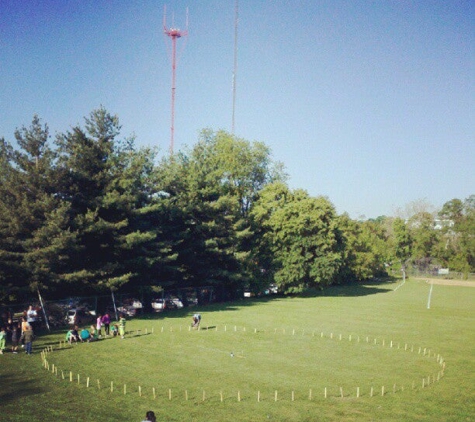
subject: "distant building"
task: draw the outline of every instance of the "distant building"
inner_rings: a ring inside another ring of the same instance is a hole
[[[454,225],[454,221],[449,219],[445,219],[435,218],[434,221],[434,229],[439,230],[441,230],[445,228],[452,228]]]

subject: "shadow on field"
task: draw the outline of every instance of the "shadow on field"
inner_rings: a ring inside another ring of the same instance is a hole
[[[24,377],[21,377],[19,373],[2,372],[1,379],[2,377],[2,387],[0,390],[0,403],[5,404],[12,402],[18,402],[18,400],[29,396],[39,394],[45,391],[37,386],[35,380]]]
[[[358,297],[391,292],[394,290],[394,284],[398,281],[396,278],[388,277],[389,278],[380,279],[345,285],[335,286],[331,286],[321,291],[319,295],[321,296],[340,297]]]
[[[310,289],[303,293],[292,295],[285,295],[277,294],[248,298],[227,302],[222,302],[173,310],[156,313],[144,314],[136,317],[135,319],[148,320],[157,320],[189,317],[197,311],[209,313],[213,312],[234,311],[238,311],[244,307],[246,307],[288,300],[292,298],[333,297],[359,297],[385,293],[393,291],[396,283],[400,280],[395,278],[387,277],[383,279],[376,279],[359,283],[326,287],[323,289]]]
[[[197,312],[204,313],[230,311],[238,311],[244,307],[254,306],[259,304],[283,300],[287,300],[285,296],[276,294],[278,295],[273,295],[249,298],[244,298],[228,302],[220,302],[209,304],[205,304],[198,306],[187,307],[179,309],[175,309],[156,313],[145,313],[141,315],[137,315],[134,319],[138,319],[146,321],[149,320],[157,320],[189,317],[191,322],[191,316]]]

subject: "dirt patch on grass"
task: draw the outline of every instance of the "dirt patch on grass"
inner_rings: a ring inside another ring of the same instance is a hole
[[[428,278],[423,278],[426,282],[438,285],[454,286],[475,287],[475,281],[455,280],[442,279]]]

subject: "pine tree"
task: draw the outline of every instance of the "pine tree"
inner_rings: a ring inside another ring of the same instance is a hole
[[[59,179],[55,166],[55,153],[49,146],[49,133],[47,125],[42,125],[38,116],[34,116],[31,127],[23,127],[15,132],[17,150],[3,140],[1,148],[2,162],[0,196],[0,214],[2,237],[1,250],[10,269],[18,272],[6,276],[11,292],[16,292],[16,297],[26,285],[31,292],[40,289],[54,289],[67,271],[67,262],[68,250],[74,243],[75,234],[67,230],[69,226],[68,205],[57,194],[57,184]]]

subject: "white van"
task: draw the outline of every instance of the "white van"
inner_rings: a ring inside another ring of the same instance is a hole
[[[82,309],[78,309],[74,308],[67,311],[66,320],[69,325],[73,325],[78,324],[76,325],[90,324],[95,322],[96,316],[95,311],[87,311]]]

